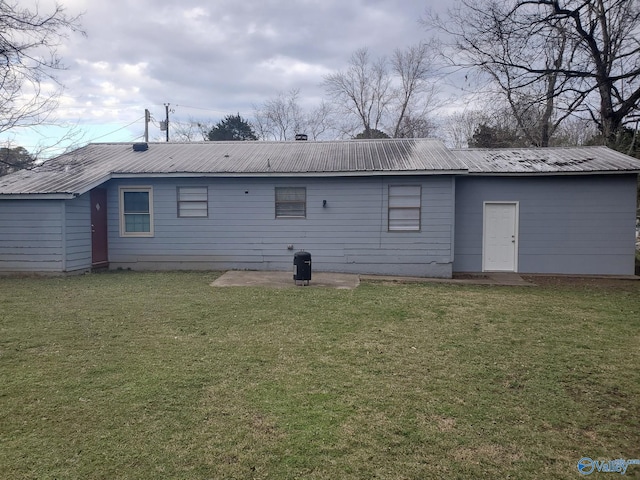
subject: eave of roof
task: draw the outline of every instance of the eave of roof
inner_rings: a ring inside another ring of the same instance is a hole
[[[399,176],[407,176],[467,174],[467,169],[461,169],[459,170],[421,170],[399,171],[373,171],[369,170],[365,171],[341,172],[299,172],[283,173],[279,172],[245,173],[229,173],[225,172],[219,173],[181,172],[161,173],[152,173],[142,172],[138,173],[114,172],[110,178],[217,178],[245,178],[249,177],[254,178],[312,177],[316,178],[337,177],[357,177],[386,176],[390,175]]]
[[[386,139],[372,140],[317,142],[229,142],[151,143],[146,151],[134,151],[131,144],[91,144],[49,161],[31,170],[25,170],[0,178],[0,198],[57,198],[64,199],[83,194],[112,178],[283,177],[326,177],[448,175],[535,176],[557,175],[634,174],[640,173],[640,161],[605,147],[585,147],[530,149],[474,149],[448,150],[441,141],[430,139]]]
[[[80,194],[68,192],[57,192],[55,193],[20,193],[8,194],[0,193],[0,200],[4,199],[19,200],[67,200],[75,198]]]

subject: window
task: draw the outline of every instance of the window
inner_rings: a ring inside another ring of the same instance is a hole
[[[420,231],[421,205],[421,186],[416,186],[393,185],[389,187],[388,231]]]
[[[145,237],[153,236],[153,202],[152,187],[120,187],[120,236]]]
[[[275,214],[276,218],[306,218],[306,187],[275,187]]]
[[[177,192],[177,207],[178,217],[208,217],[208,190],[206,186],[204,187],[178,187]]]

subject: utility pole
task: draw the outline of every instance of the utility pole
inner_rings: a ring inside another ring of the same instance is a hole
[[[166,141],[169,142],[169,108],[170,104],[169,103],[165,103],[166,117]]]
[[[147,142],[148,144],[149,138],[149,127],[150,117],[150,113],[148,109],[145,109],[145,131],[144,136],[145,142]]]

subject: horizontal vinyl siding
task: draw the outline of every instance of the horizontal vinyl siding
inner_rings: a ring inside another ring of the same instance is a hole
[[[66,271],[75,271],[91,268],[91,227],[90,194],[87,193],[79,197],[66,202],[66,227],[65,231],[66,235]]]
[[[383,177],[373,178],[293,179],[187,179],[183,181],[156,180],[147,182],[112,181],[108,184],[109,198],[109,236],[110,262],[113,267],[150,268],[183,268],[262,269],[291,270],[295,251],[304,250],[312,253],[313,270],[448,276],[451,271],[451,257],[453,202],[452,178],[436,177],[402,178]],[[154,210],[154,238],[121,238],[118,231],[118,186],[153,186]],[[389,183],[422,186],[421,232],[387,232],[387,197]],[[181,218],[177,217],[176,186],[208,186],[208,218]],[[275,186],[306,187],[307,205],[307,218],[275,218]]]
[[[0,271],[7,272],[61,272],[64,268],[63,233],[64,205],[62,200],[49,201],[39,200],[6,200],[0,202]]]
[[[458,178],[456,182],[456,198],[455,271],[478,272],[482,270],[482,229],[483,201],[519,201],[519,245],[518,270],[522,273],[594,274],[634,274],[634,230],[636,210],[636,175],[611,175],[604,176],[519,177],[476,177]]]

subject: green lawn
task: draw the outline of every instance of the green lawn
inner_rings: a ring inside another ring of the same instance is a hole
[[[212,288],[217,273],[149,273],[119,272],[64,278],[0,278],[0,479],[70,479],[273,479],[582,478],[575,465],[582,456],[603,460],[640,458],[640,282],[623,282],[616,286],[561,285],[527,288],[465,286],[445,284],[398,284],[364,283],[355,290],[324,289]],[[640,466],[631,465],[625,477],[640,477]],[[592,478],[616,476],[596,472]]]

